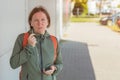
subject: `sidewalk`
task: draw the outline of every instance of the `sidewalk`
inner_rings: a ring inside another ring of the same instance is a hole
[[[119,34],[115,32],[114,32],[108,28],[95,23],[70,23],[65,32],[64,37],[63,35],[63,40],[73,41],[82,43],[86,43],[88,45],[88,49],[92,65],[93,65],[93,70],[95,74],[95,80],[120,80],[120,61],[119,63],[120,55],[120,34]],[[72,50],[74,50],[73,48]],[[92,80],[91,78],[90,80]]]

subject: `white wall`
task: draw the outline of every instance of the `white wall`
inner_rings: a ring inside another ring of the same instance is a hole
[[[11,55],[13,46],[16,38],[18,34],[25,31],[25,0],[0,0],[0,80],[18,80],[18,69],[15,70],[11,69],[10,65],[9,64],[9,59]]]
[[[56,35],[59,40],[60,40],[61,37],[62,39],[63,33],[63,0],[57,0],[56,3],[56,27],[57,25],[55,32],[56,30]]]

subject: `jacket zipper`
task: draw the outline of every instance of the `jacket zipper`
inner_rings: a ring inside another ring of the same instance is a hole
[[[27,80],[28,80],[28,73],[27,75]]]
[[[43,59],[42,54],[42,50],[41,41],[43,40],[40,40],[40,59],[41,71],[41,80],[43,80],[43,73],[42,75],[43,71]]]

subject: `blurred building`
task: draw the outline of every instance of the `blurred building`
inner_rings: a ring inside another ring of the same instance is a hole
[[[120,12],[120,6],[119,8],[120,4],[120,0],[88,0],[88,4],[87,2],[88,6],[88,13],[94,13],[92,14],[100,13],[105,14],[109,13]]]

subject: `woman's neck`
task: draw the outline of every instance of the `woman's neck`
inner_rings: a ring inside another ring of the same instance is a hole
[[[46,31],[40,32],[36,32],[34,31],[32,32],[38,35],[40,34],[44,35]]]

